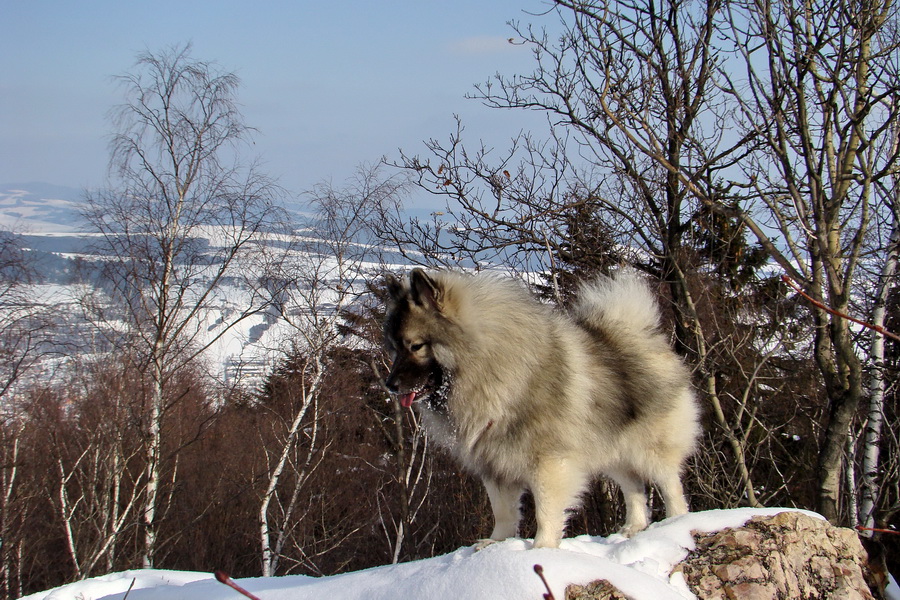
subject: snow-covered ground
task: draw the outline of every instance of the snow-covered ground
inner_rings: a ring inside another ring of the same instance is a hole
[[[556,600],[563,600],[566,585],[607,579],[629,597],[638,600],[680,600],[694,598],[680,574],[671,571],[693,547],[692,531],[710,532],[741,525],[754,515],[773,515],[788,508],[719,510],[688,514],[658,523],[629,539],[616,535],[607,538],[583,536],[564,540],[560,549],[531,549],[529,540],[513,539],[491,545],[480,551],[467,547],[439,557],[327,577],[292,576],[242,579],[236,583],[263,600],[292,600],[315,599],[338,600],[481,600],[517,600],[542,598],[546,590],[533,568],[540,564]],[[127,595],[129,600],[242,600],[242,595],[215,580],[212,574],[155,570],[139,570],[112,574],[75,583],[26,597],[30,600],[121,600]],[[900,600],[900,591],[892,581],[888,598]]]

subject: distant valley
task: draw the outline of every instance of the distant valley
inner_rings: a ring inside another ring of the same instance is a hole
[[[20,236],[22,246],[28,249],[38,275],[32,296],[36,302],[55,308],[69,320],[77,320],[81,312],[78,305],[79,295],[84,293],[85,286],[103,286],[95,277],[99,270],[90,266],[104,262],[105,257],[98,255],[80,213],[85,192],[77,189],[36,183],[0,185],[0,229]],[[228,384],[240,383],[251,387],[257,385],[268,372],[289,342],[292,330],[274,309],[247,318],[226,332],[221,327],[227,316],[238,311],[249,302],[248,290],[238,282],[228,280],[219,286],[212,309],[203,314],[203,322],[198,325],[210,339],[217,338],[205,356],[209,371],[219,381]],[[336,272],[329,256],[314,256],[299,251],[294,256],[299,274],[314,260],[324,267],[317,272]],[[75,339],[60,340],[73,358],[73,354],[94,352],[95,348],[82,347]],[[71,337],[84,335],[88,323],[68,322],[62,335]],[[65,361],[55,356],[46,367],[56,369]],[[289,306],[285,309],[297,313],[308,311],[309,307]],[[360,264],[362,271],[378,269],[376,264]],[[204,240],[205,245],[210,248],[214,240]],[[328,311],[327,301],[319,309]]]
[[[0,228],[24,234],[45,234],[78,233],[83,230],[83,221],[79,212],[84,196],[84,191],[79,189],[40,183],[25,183],[23,184],[0,184]]]

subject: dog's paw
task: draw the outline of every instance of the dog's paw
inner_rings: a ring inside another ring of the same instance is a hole
[[[561,537],[549,537],[543,538],[539,536],[535,538],[535,539],[531,547],[535,549],[540,548],[559,548],[561,541]]]
[[[626,538],[630,538],[646,528],[646,526],[638,526],[626,524],[618,532],[618,534]]]
[[[479,539],[473,544],[473,548],[476,552],[484,549],[494,544],[498,543],[498,540],[487,538],[482,538],[484,539]]]

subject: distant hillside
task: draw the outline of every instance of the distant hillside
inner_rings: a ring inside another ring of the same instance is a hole
[[[37,183],[0,184],[0,227],[17,235],[17,240],[28,253],[29,263],[34,270],[33,298],[38,305],[55,307],[65,317],[69,329],[58,334],[65,347],[60,353],[68,357],[91,354],[97,351],[94,326],[80,319],[79,298],[85,291],[84,283],[101,291],[108,285],[103,276],[102,266],[108,263],[101,246],[96,245],[97,235],[89,232],[80,214],[84,201],[84,192],[78,189]],[[274,310],[261,312],[228,329],[223,325],[252,302],[251,291],[241,278],[230,276],[221,279],[214,295],[215,299],[198,320],[197,327],[206,332],[200,339],[214,340],[205,355],[212,373],[229,384],[239,381],[253,386],[272,369],[275,359],[292,333],[291,325]],[[313,230],[308,227],[308,216],[299,214],[294,241],[279,236],[264,242],[272,247],[282,247],[289,241],[302,242],[286,256],[288,261],[294,261],[298,287],[308,286],[307,277],[337,277],[337,259],[316,246]],[[358,243],[359,251],[372,251],[372,258],[359,265],[360,273],[341,273],[343,286],[349,276],[361,293],[364,289],[365,279],[385,268],[378,260],[388,260],[389,268],[400,270],[405,263],[403,256],[395,251]],[[221,227],[200,227],[192,249],[209,255],[209,265],[215,260],[215,250],[223,237],[217,233]],[[34,370],[35,377],[44,377],[53,369],[59,369],[59,354]],[[297,319],[311,308],[301,304],[283,307]],[[323,298],[315,309],[321,313],[333,310],[332,298]],[[336,289],[336,281],[317,282],[324,289]],[[196,275],[200,288],[204,285],[202,269]],[[110,305],[104,310],[113,315],[118,307]]]
[[[79,189],[42,183],[13,183],[0,185],[0,228],[20,233],[76,233],[82,229],[83,222],[79,212],[83,201],[84,191]]]

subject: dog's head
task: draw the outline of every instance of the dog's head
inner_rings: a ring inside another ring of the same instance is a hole
[[[450,379],[449,370],[454,363],[447,339],[454,326],[445,314],[445,289],[439,280],[431,277],[421,269],[413,269],[406,279],[400,280],[390,275],[385,279],[389,297],[384,328],[384,341],[393,361],[391,370],[384,383],[389,392],[398,395],[402,405],[409,408],[416,399],[430,399],[432,405],[441,402]]]

